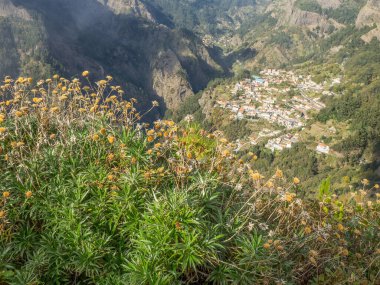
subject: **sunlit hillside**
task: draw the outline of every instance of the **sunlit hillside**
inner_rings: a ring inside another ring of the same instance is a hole
[[[265,178],[255,167],[256,155],[252,152],[244,162],[234,155],[235,146],[219,133],[208,133],[193,123],[190,115],[178,125],[167,119],[149,125],[143,123],[135,108],[136,100],[124,101],[122,87],[113,85],[112,76],[94,83],[89,80],[89,73],[85,71],[80,79],[68,80],[57,75],[50,79],[37,81],[30,78],[4,79],[0,91],[0,284],[232,284],[379,284],[380,276],[380,196],[368,197],[369,189],[375,194],[380,187],[363,178],[361,187],[343,196],[336,195],[331,189],[329,180],[322,181],[319,191],[314,197],[306,196],[299,177],[284,177],[282,169],[273,169]],[[152,108],[157,107],[157,102],[152,102]]]

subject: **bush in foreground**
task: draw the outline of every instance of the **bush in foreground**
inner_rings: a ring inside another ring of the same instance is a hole
[[[140,118],[133,106],[135,99],[130,102],[122,100],[123,92],[120,87],[111,85],[112,77],[84,86],[77,78],[71,81],[55,76],[51,79],[33,84],[31,79],[23,78],[16,80],[5,78],[0,94],[2,98],[0,105],[0,283],[5,284],[315,284],[376,284],[380,279],[379,218],[380,202],[367,200],[364,188],[343,200],[322,189],[318,199],[301,199],[296,196],[300,192],[299,178],[287,182],[280,170],[273,170],[273,177],[264,178],[232,154],[233,146],[219,134],[209,134],[188,123],[179,126],[170,121],[158,121],[151,127],[139,123]]]

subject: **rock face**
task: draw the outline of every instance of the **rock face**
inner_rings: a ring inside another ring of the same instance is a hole
[[[18,7],[17,7],[9,0],[0,0],[0,17],[8,17],[10,16],[20,18],[27,20],[31,20],[29,19],[31,18],[29,14],[25,9]]]
[[[169,109],[173,110],[178,109],[183,101],[186,97],[194,95],[191,87],[187,79],[187,72],[183,69],[179,60],[174,52],[170,50],[166,51],[160,52],[152,67],[153,68],[152,75],[153,89],[156,90],[158,96],[162,98]]]
[[[270,4],[267,9],[267,12],[271,13],[272,17],[278,19],[278,26],[291,26],[304,27],[309,29],[320,28],[322,32],[328,29],[331,25],[338,28],[342,26],[342,25],[333,20],[326,17],[317,13],[302,10],[296,7],[296,0],[278,0]],[[339,7],[340,1],[338,0],[330,2],[325,0],[320,0],[320,5],[326,7]]]
[[[361,10],[356,21],[356,26],[358,27],[362,27],[367,25],[371,25],[375,24],[380,23],[380,0],[369,0],[368,2]]]
[[[135,0],[97,0],[104,5],[108,6],[116,14],[135,14],[153,21],[155,19],[154,18],[150,13],[146,7],[142,2]]]

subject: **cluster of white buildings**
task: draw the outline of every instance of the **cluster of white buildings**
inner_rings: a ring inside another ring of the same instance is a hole
[[[252,135],[249,139],[251,144],[256,145],[261,138],[270,138],[265,146],[273,151],[281,151],[287,148],[291,148],[293,144],[299,142],[299,137],[297,133],[291,132],[281,135],[284,131],[278,130],[278,126],[284,127],[287,130],[294,130],[303,127],[308,117],[309,111],[318,112],[326,106],[318,98],[307,96],[308,92],[323,94],[324,90],[323,86],[312,81],[310,76],[305,77],[301,75],[297,75],[291,71],[272,69],[267,69],[260,72],[260,76],[254,76],[236,83],[231,92],[232,100],[217,100],[215,106],[231,111],[231,119],[241,120],[243,119],[252,120],[263,119],[273,124],[276,130],[262,129],[259,134]],[[317,152],[328,154],[330,151],[329,147],[323,144],[319,144],[316,150]],[[291,90],[298,91],[290,95]]]
[[[287,148],[289,149],[292,148],[293,144],[299,142],[299,136],[298,134],[292,135],[294,134],[286,134],[279,137],[268,140],[267,144],[264,146],[272,151],[272,152],[277,151],[281,151]]]
[[[234,118],[239,120],[244,119],[263,119],[275,124],[282,126],[289,130],[304,126],[304,122],[307,118],[307,113],[312,110],[319,111],[326,106],[317,99],[310,98],[303,94],[304,91],[322,88],[318,84],[314,83],[309,79],[302,81],[302,76],[297,76],[292,72],[273,69],[268,69],[260,73],[266,77],[253,76],[251,79],[246,79],[240,82],[236,83],[232,91],[233,100],[227,101],[217,101],[215,106],[230,110]],[[287,93],[292,90],[290,86],[294,86],[301,91],[301,95],[286,99],[279,99],[278,97]],[[286,83],[284,88],[277,85],[282,83]]]

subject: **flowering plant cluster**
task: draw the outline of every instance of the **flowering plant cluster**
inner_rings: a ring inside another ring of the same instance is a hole
[[[249,164],[235,156],[232,145],[219,133],[209,133],[193,124],[191,118],[180,124],[167,120],[158,121],[151,125],[141,122],[141,117],[134,107],[136,100],[125,101],[121,87],[112,85],[112,76],[93,84],[89,79],[89,72],[84,71],[81,79],[68,80],[57,75],[51,79],[35,82],[30,78],[6,79],[0,89],[0,283],[9,284],[363,284],[376,284],[380,279],[380,200],[367,198],[370,181],[363,180],[363,188],[342,199],[325,190],[316,198],[300,198],[302,188],[300,178],[286,179],[280,169],[273,170],[273,177],[264,177],[252,167],[257,156],[251,152]],[[374,184],[373,191],[380,187]]]

